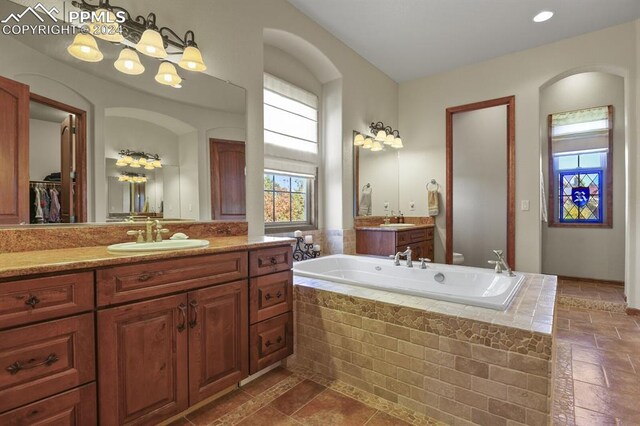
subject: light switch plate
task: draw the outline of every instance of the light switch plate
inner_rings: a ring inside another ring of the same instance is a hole
[[[521,210],[524,211],[529,211],[530,209],[530,201],[528,200],[522,200],[521,203]]]
[[[389,203],[390,202],[386,201],[384,203],[384,210],[388,210],[389,208]]]
[[[409,205],[409,209],[410,211],[414,211],[415,209],[415,203],[414,201],[410,201]]]

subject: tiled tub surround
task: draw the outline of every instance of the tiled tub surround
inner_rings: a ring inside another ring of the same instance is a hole
[[[296,351],[291,363],[303,366],[449,424],[516,425],[545,425],[549,423],[553,317],[556,292],[556,277],[528,274],[525,282],[507,310],[503,312],[410,296],[401,295],[295,276]]]
[[[137,222],[133,223],[84,224],[64,225],[33,225],[20,227],[0,228],[0,253],[9,253],[70,248],[103,246],[130,241],[134,241],[133,237],[127,236],[126,232],[130,230],[145,229],[145,222]],[[178,221],[174,222],[161,220],[163,227],[169,229],[169,236],[179,232],[187,234],[190,238],[199,239],[215,237],[240,236],[246,236],[248,232],[247,222],[233,221],[189,222]]]

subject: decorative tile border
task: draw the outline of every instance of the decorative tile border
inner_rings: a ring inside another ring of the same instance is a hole
[[[591,299],[569,296],[560,294],[562,295],[558,295],[558,305],[568,307],[592,310],[598,310],[619,313],[625,313],[627,308],[627,304],[618,302],[600,300],[596,299]]]

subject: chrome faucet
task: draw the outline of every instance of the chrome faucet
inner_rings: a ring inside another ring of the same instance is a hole
[[[394,265],[396,266],[400,266],[400,258],[405,256],[407,261],[406,266],[410,268],[414,267],[413,266],[412,261],[412,251],[410,247],[407,247],[406,251],[404,252],[397,252],[394,257],[394,255],[389,256],[394,259]]]
[[[501,250],[493,250],[493,253],[497,256],[497,260],[493,261],[488,261],[488,263],[495,265],[495,273],[501,273],[505,271],[507,275],[511,277],[515,276],[515,275],[510,267],[504,257],[504,252]]]
[[[427,258],[421,258],[417,259],[421,262],[420,264],[420,268],[422,269],[426,269],[428,268],[427,263],[430,263],[431,261],[431,259]]]

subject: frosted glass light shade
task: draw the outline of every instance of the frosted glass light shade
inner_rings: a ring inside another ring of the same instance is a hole
[[[157,31],[150,29],[145,30],[136,46],[136,50],[146,55],[151,57],[163,59],[167,57],[167,53],[164,47],[164,42],[161,34]]]
[[[140,59],[137,53],[131,49],[127,48],[122,50],[117,60],[115,61],[114,66],[117,70],[125,74],[133,75],[137,75],[141,74],[145,71],[145,67],[141,64]]]
[[[80,33],[76,35],[72,44],[67,49],[68,53],[74,57],[83,61],[90,62],[100,62],[104,57],[102,53],[99,49],[95,38],[89,34]]]
[[[395,138],[393,134],[390,134],[386,136],[384,143],[386,145],[392,145],[394,141]]]
[[[204,63],[201,53],[197,47],[193,46],[188,46],[184,51],[183,55],[181,59],[178,64],[182,68],[189,71],[204,72],[207,68]]]
[[[402,140],[400,137],[396,138],[395,137],[393,144],[391,145],[393,149],[394,148],[398,149],[403,148],[403,145]]]
[[[164,85],[173,86],[180,84],[182,82],[182,78],[178,75],[175,67],[173,63],[165,61],[161,63],[157,74],[155,80],[159,83]]]
[[[354,139],[354,145],[356,146],[360,146],[364,145],[365,140],[363,135],[361,134],[357,134]]]
[[[107,9],[101,8],[96,11],[96,16],[100,19],[90,23],[88,27],[89,29],[89,33],[100,39],[111,42],[120,43],[124,41],[124,37],[120,32],[120,26],[116,19],[115,14]]]
[[[374,141],[372,145],[371,150],[373,152],[381,151],[383,148],[382,149],[382,145],[378,140]]]
[[[162,165],[160,160],[154,160],[152,164],[153,164],[154,168],[162,168]]]
[[[376,141],[383,142],[386,140],[387,134],[384,130],[379,130],[381,131],[378,131],[376,136],[375,139]]]
[[[366,138],[362,147],[364,149],[371,149],[373,144],[373,140],[370,138]]]

